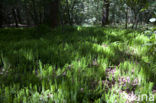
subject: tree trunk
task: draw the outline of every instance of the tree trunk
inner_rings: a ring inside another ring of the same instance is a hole
[[[15,9],[17,10],[17,17],[20,24],[22,24],[22,22],[20,10],[19,8]]]
[[[59,16],[59,0],[54,0],[49,3],[47,4],[49,5],[45,5],[45,23],[49,25],[53,28],[54,28],[59,25],[59,18],[58,20]]]
[[[138,8],[134,9],[132,9],[133,13],[134,13],[134,17],[132,29],[137,29],[137,27],[139,20],[140,13]]]
[[[135,24],[136,22],[135,27],[135,29],[137,29],[139,21],[139,16],[141,15],[137,14],[136,20]]]
[[[12,11],[13,16],[16,28],[17,26],[18,28],[18,21],[17,16],[17,12],[15,8],[13,8]]]
[[[125,23],[125,27],[127,30],[128,20],[128,8],[126,8],[125,14],[126,18],[125,21],[126,19]]]
[[[134,18],[133,22],[132,29],[134,29],[137,17],[137,14],[134,13]]]
[[[109,0],[104,0],[103,14],[102,21],[102,26],[106,26],[105,25],[109,24],[109,8],[110,4]]]

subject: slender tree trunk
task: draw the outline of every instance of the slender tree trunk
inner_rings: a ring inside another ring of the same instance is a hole
[[[136,20],[137,18],[137,14],[134,13],[134,18],[133,22],[132,29],[134,29]]]
[[[106,21],[107,25],[109,22],[109,7],[110,5],[109,0],[108,0],[106,4]]]
[[[125,27],[127,30],[128,20],[128,8],[126,8],[125,14],[126,18],[125,21],[126,19],[125,23]]]
[[[102,26],[106,26],[105,25],[109,24],[109,8],[110,4],[109,0],[104,0],[103,14],[102,21]]]
[[[14,18],[15,26],[18,27],[18,21],[17,16],[17,12],[15,8],[14,9],[13,7],[12,12]]]
[[[136,24],[135,28],[136,30],[139,22],[139,16],[141,15],[137,14],[136,20]]]
[[[140,13],[138,7],[137,9],[133,9],[134,17],[132,29],[137,29],[137,26],[139,21],[139,17]]]
[[[17,17],[20,24],[22,24],[22,22],[20,10],[19,8],[15,9],[17,10]]]

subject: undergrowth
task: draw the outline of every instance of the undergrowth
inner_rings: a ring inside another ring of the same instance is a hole
[[[152,66],[154,57],[149,54],[149,46],[144,44],[150,43],[150,37],[141,31],[128,30],[116,28],[88,27],[59,27],[53,30],[52,30],[47,27],[41,26],[36,28],[0,29],[0,102],[3,103],[116,103],[124,103],[131,100],[127,98],[131,93],[138,94],[146,94],[150,95],[156,86],[155,81],[156,79],[152,70],[156,70]]]

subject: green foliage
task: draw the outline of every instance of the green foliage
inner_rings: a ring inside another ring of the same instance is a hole
[[[0,71],[0,103],[20,103],[18,102],[26,103],[37,103],[39,102],[50,103],[54,102],[59,103],[80,103],[93,102],[97,103],[110,102],[112,103],[116,101],[120,103],[125,102],[128,98],[124,98],[124,94],[120,96],[119,92],[128,90],[135,92],[141,91],[141,93],[147,93],[147,94],[152,92],[152,88],[155,82],[149,82],[151,73],[149,69],[152,66],[147,64],[155,58],[147,56],[148,50],[148,45],[145,45],[150,39],[140,31],[127,30],[123,29],[115,28],[89,27],[80,27],[82,26],[74,27],[66,26],[62,32],[62,26],[53,30],[49,29],[46,25],[42,25],[34,28],[16,29],[7,28],[9,29],[0,29],[0,55],[0,69],[3,68],[6,70]],[[119,81],[122,78],[130,78],[130,82],[121,85]],[[138,80],[139,85],[133,85],[134,80]],[[109,70],[115,70],[114,74],[109,74]],[[33,34],[36,33],[38,38]]]
[[[152,28],[148,33],[150,33],[151,37],[150,35],[150,40],[146,45],[150,46],[149,47],[148,51],[150,52],[148,53],[150,57],[151,55],[153,59],[151,62],[151,72],[153,75],[152,74],[151,79],[154,75],[155,78],[156,74],[156,28]]]

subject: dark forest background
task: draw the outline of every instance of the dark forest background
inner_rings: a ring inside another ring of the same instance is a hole
[[[53,27],[57,26],[58,25],[90,25],[100,25],[104,26],[108,24],[118,25],[119,24],[125,24],[125,27],[130,26],[133,28],[137,28],[138,25],[142,25],[147,24],[149,23],[149,19],[155,17],[156,11],[156,4],[155,0],[43,0],[1,0],[0,5],[0,26],[32,26],[42,24],[47,24]]]

